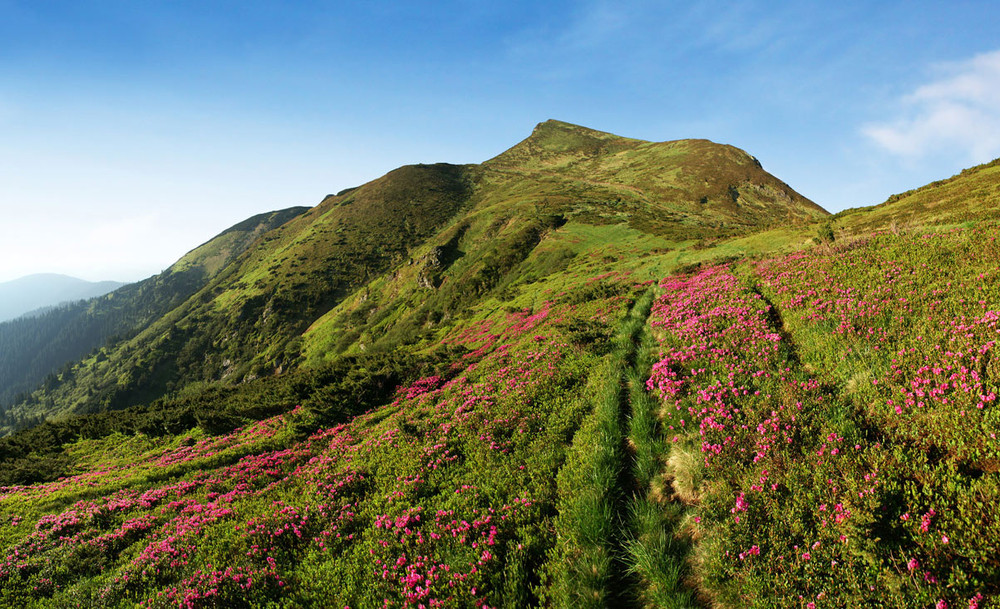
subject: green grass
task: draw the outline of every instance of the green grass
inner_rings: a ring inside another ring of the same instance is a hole
[[[589,377],[587,391],[590,413],[573,439],[566,466],[560,471],[558,485],[560,491],[559,514],[556,524],[559,540],[551,555],[549,568],[552,581],[549,601],[557,607],[603,607],[627,601],[626,582],[622,579],[620,541],[622,534],[623,479],[628,473],[625,445],[622,378],[633,348],[632,337],[637,325],[640,329],[644,320],[633,315],[641,305],[635,305],[620,324],[612,341],[613,350]]]
[[[656,344],[646,324],[654,294],[650,290],[633,310],[628,329],[633,348],[632,364],[625,374],[630,410],[628,437],[632,452],[631,476],[635,488],[628,502],[627,522],[629,539],[625,546],[627,567],[638,582],[637,598],[645,607],[694,607],[693,596],[685,581],[690,544],[679,530],[685,507],[680,502],[668,500],[657,487],[669,450],[660,419],[660,403],[646,390],[645,381],[649,376]]]
[[[680,538],[678,527],[681,519],[682,507],[674,502],[666,505],[638,498],[630,504],[629,522],[633,536],[627,543],[628,566],[631,572],[641,583],[640,597],[643,605],[649,607],[684,609],[696,606],[685,582],[687,567],[686,560],[690,550],[690,544]]]
[[[653,297],[653,290],[646,290],[620,324],[612,341],[613,348],[602,366],[590,376],[587,393],[593,396],[592,411],[573,440],[567,464],[560,472],[559,485],[561,495],[557,527],[559,542],[553,552],[551,603],[563,607],[594,607],[631,605],[640,602],[647,606],[691,606],[691,594],[684,588],[685,558],[689,545],[674,538],[681,508],[675,504],[664,506],[652,499],[651,486],[662,465],[664,446],[657,419],[658,405],[646,391],[640,375],[649,373],[651,342],[645,327]]]

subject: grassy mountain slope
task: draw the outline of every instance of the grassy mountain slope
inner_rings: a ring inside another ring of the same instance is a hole
[[[275,228],[304,212],[307,208],[292,208],[258,215],[238,224],[190,252],[169,269],[153,277],[124,287],[105,296],[64,306],[34,317],[0,324],[0,406],[6,407],[15,402],[23,402],[24,398],[17,399],[18,394],[33,390],[44,381],[49,390],[54,390],[62,379],[68,384],[75,373],[72,368],[60,369],[89,353],[93,360],[106,357],[106,351],[156,321],[186,300],[249,247],[259,235]],[[48,408],[33,407],[3,411],[3,428],[9,429],[27,425],[48,413]],[[105,351],[92,352],[103,346]],[[57,405],[55,411],[66,409]]]
[[[39,391],[17,409],[21,416],[114,409],[149,401],[193,382],[246,379],[279,371],[298,355],[294,339],[319,315],[367,280],[403,258],[409,246],[424,239],[464,204],[467,182],[464,167],[441,164],[404,167],[358,189],[326,198],[322,203],[265,234],[177,306],[135,335],[75,365],[59,385]],[[210,265],[217,259],[213,243],[194,252]],[[178,262],[179,274],[186,275],[195,272],[188,259]]]
[[[534,182],[536,196],[549,197],[549,204],[593,222],[614,223],[625,221],[638,230],[678,239],[725,237],[783,224],[796,224],[825,216],[826,212],[763,170],[756,159],[736,148],[703,140],[652,142],[624,138],[552,120],[539,124],[529,138],[483,165],[495,180],[512,189],[511,182]]]
[[[833,219],[833,226],[848,233],[859,234],[881,230],[903,231],[924,226],[954,225],[1000,218],[1000,159],[967,169],[950,178],[936,181],[922,187],[892,196],[881,204],[870,207],[851,209],[837,214]]]
[[[288,222],[310,209],[306,207],[293,207],[282,210],[255,215],[229,228],[204,244],[189,252],[167,270],[172,274],[196,272],[202,275],[206,281],[212,278],[249,248],[262,235]]]
[[[659,143],[642,142],[556,121],[539,124],[530,137],[509,150],[475,168],[469,211],[412,253],[409,260],[315,322],[306,335],[303,352],[308,362],[317,362],[348,349],[389,348],[403,343],[434,339],[465,306],[493,296],[496,301],[507,300],[532,283],[565,269],[581,253],[621,269],[649,268],[648,260],[631,259],[624,252],[640,251],[643,258],[669,251],[672,262],[698,261],[702,249],[735,236],[748,234],[746,243],[733,242],[734,250],[769,246],[749,236],[775,226],[785,227],[771,236],[775,248],[798,228],[828,214],[762,170],[754,158],[737,149],[701,140]]]
[[[239,381],[280,372],[303,361],[319,363],[347,350],[386,349],[436,336],[466,307],[517,282],[528,283],[564,268],[569,259],[609,241],[640,239],[650,249],[698,248],[716,240],[776,226],[802,225],[826,213],[762,170],[753,158],[734,148],[700,141],[649,144],[550,120],[517,146],[479,166],[419,165],[401,168],[366,185],[327,198],[318,206],[262,238],[240,258],[222,269],[199,293],[129,341],[75,367],[65,384],[38,392],[23,412],[44,413],[95,411],[146,402],[195,382]]]

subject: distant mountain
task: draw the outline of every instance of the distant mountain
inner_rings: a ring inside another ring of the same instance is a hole
[[[79,301],[31,316],[0,323],[0,407],[7,405],[20,393],[35,389],[47,378],[50,386],[58,382],[60,368],[75,361],[111,341],[116,342],[129,338],[185,301],[255,242],[260,236],[306,211],[307,207],[296,207],[257,215],[234,226],[190,252],[164,272],[139,282],[127,285],[111,293],[86,301]]]
[[[91,282],[60,274],[34,274],[11,281],[0,283],[0,322],[15,318],[27,313],[65,303],[104,295],[126,284],[114,281]]]

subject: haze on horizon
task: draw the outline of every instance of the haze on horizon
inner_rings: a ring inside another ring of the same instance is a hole
[[[405,163],[484,161],[526,137],[537,122],[553,118],[648,141],[704,138],[741,147],[758,158],[767,170],[830,211],[879,203],[889,196],[1000,156],[1000,35],[994,30],[1000,7],[988,2],[771,2],[484,2],[394,3],[262,2],[38,3],[0,0],[0,282],[39,272],[63,273],[85,279],[132,281],[154,274],[222,230],[258,212],[318,203],[325,194],[363,183]]]

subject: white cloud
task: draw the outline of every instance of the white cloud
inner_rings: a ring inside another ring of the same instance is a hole
[[[1000,50],[975,56],[966,61],[943,64],[937,67],[940,74],[938,78],[920,87],[900,100],[901,116],[894,120],[864,126],[862,132],[877,144],[892,153],[911,159],[940,155],[961,157],[963,162],[981,162],[1000,156]]]

